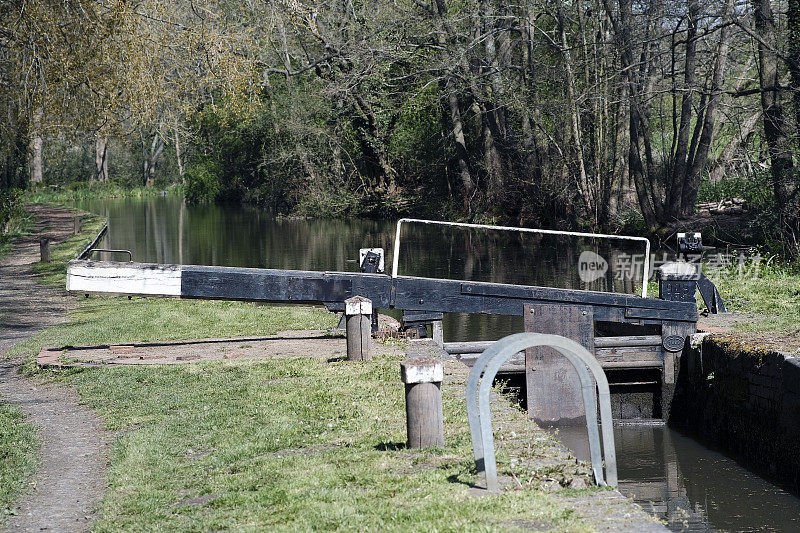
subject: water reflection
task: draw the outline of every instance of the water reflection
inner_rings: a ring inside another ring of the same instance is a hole
[[[741,466],[732,459],[707,447],[688,437],[665,426],[624,425],[614,428],[620,490],[667,524],[674,531],[800,531],[800,498],[779,488]],[[584,428],[559,428],[558,436],[580,459],[587,460],[588,452]]]
[[[395,224],[389,221],[357,220],[277,220],[265,211],[251,207],[187,206],[177,197],[142,198],[83,202],[77,206],[110,219],[109,233],[102,246],[132,250],[135,260],[147,262],[318,270],[357,271],[358,249],[364,247],[383,247],[388,253],[386,264],[390,266]],[[624,427],[615,429],[621,489],[670,524],[671,529],[709,531],[800,530],[800,500],[738,466],[735,462],[665,427]],[[399,272],[410,275],[534,284],[571,288],[634,292],[633,282],[621,282],[611,273],[621,254],[641,253],[628,249],[604,250],[599,243],[551,237],[460,231],[433,226],[411,227],[405,232]],[[445,316],[445,340],[496,339],[523,329],[522,317],[454,314]],[[604,256],[610,264],[606,275],[586,285],[577,275],[576,258],[586,249]],[[588,457],[585,430],[564,428],[559,435],[581,456]]]
[[[168,197],[92,200],[77,203],[77,207],[106,216],[110,221],[108,234],[101,247],[130,249],[136,261],[146,262],[311,270],[358,271],[358,249],[365,247],[383,247],[387,254],[386,266],[392,265],[395,222],[357,219],[345,220],[282,220],[261,209],[246,206],[186,205],[180,197]],[[641,244],[620,242],[613,244],[595,239],[456,228],[430,225],[408,224],[403,226],[399,266],[400,274],[437,278],[461,279],[632,293],[639,289],[635,282],[616,273],[613,268],[619,255],[641,253]],[[445,340],[493,340],[524,329],[521,317],[455,314],[446,316],[443,324]],[[588,283],[582,281],[577,270],[580,253],[588,250],[607,258],[610,268],[604,275]],[[112,260],[121,258],[102,253],[97,259]]]

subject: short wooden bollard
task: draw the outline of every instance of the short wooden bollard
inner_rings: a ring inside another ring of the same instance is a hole
[[[420,448],[444,445],[442,396],[441,391],[441,383],[443,379],[443,368],[441,363],[435,359],[425,358],[412,358],[401,363],[401,378],[405,386],[408,448]]]
[[[73,220],[73,233],[78,235],[81,231],[82,227],[82,219],[83,218],[75,216]]]
[[[347,359],[353,361],[369,361],[372,357],[371,320],[372,314],[372,302],[367,298],[359,296],[355,296],[345,300],[346,329]]]
[[[50,262],[50,239],[47,237],[40,237],[40,262]]]

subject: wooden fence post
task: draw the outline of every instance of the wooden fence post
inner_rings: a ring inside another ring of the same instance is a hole
[[[407,425],[407,443],[409,448],[419,448],[444,445],[442,396],[441,391],[441,383],[443,379],[443,368],[441,363],[435,359],[427,358],[411,358],[401,363],[401,378],[405,386]]]
[[[81,231],[82,227],[82,218],[78,216],[75,216],[73,220],[73,233],[78,235]]]
[[[49,237],[40,237],[40,262],[50,262],[50,241]]]
[[[347,359],[353,361],[369,361],[372,357],[371,325],[372,309],[372,302],[367,298],[359,296],[355,296],[345,300],[346,329]]]

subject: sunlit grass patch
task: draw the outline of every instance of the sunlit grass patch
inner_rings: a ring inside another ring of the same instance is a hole
[[[26,213],[12,219],[7,225],[4,232],[0,227],[0,261],[13,249],[14,244],[20,240],[29,233],[33,224],[30,216]]]
[[[800,274],[788,268],[782,267],[762,269],[757,275],[739,276],[734,273],[714,280],[729,311],[745,313],[752,316],[752,320],[736,324],[736,328],[742,331],[773,331],[787,333],[798,332],[800,320]]]
[[[166,298],[93,297],[82,301],[76,310],[70,311],[70,322],[52,327],[15,346],[9,354],[33,357],[45,346],[86,346],[167,340],[196,339],[214,337],[250,336],[275,334],[280,331],[310,329],[324,330],[335,325],[337,317],[323,308],[290,306],[259,305],[244,302],[185,300]]]
[[[39,448],[40,444],[34,427],[25,421],[21,410],[16,406],[4,403],[0,398],[0,524],[4,516],[15,512],[13,504],[24,490],[28,481],[36,470],[37,464],[36,453]]]
[[[477,482],[461,393],[444,388],[446,447],[432,450],[405,450],[404,388],[399,379],[399,357],[379,356],[370,363],[335,362],[303,357],[156,367],[132,367],[87,370],[68,377],[88,403],[101,414],[109,428],[120,432],[111,454],[110,485],[96,529],[100,531],[135,530],[273,530],[424,531],[506,530],[510,522],[523,520],[543,522],[559,530],[586,530],[572,510],[532,486],[495,496],[478,497],[470,493],[470,484]]]

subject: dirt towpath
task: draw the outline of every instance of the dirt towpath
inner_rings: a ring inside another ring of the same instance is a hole
[[[39,259],[39,236],[48,235],[54,243],[69,237],[73,229],[73,212],[63,209],[35,205],[26,207],[36,220],[33,234],[21,242],[0,264],[0,393],[2,400],[20,406],[29,421],[37,427],[42,441],[41,463],[30,490],[18,504],[18,514],[0,525],[0,529],[11,531],[81,531],[87,530],[106,485],[107,443],[100,419],[87,407],[80,405],[77,395],[68,388],[19,375],[17,371],[21,362],[4,358],[10,347],[43,329],[66,320],[66,311],[76,304],[61,290],[37,284],[30,265]]]

